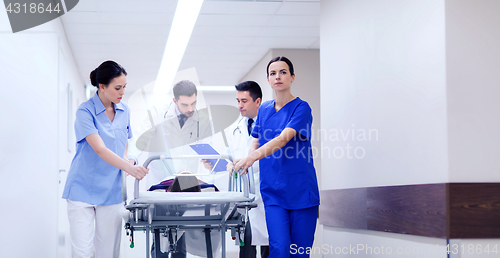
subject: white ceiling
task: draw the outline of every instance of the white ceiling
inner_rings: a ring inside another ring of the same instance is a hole
[[[320,5],[319,0],[285,0],[281,1],[261,0],[205,0],[181,64],[179,70],[195,67],[201,84],[206,86],[227,85],[235,85],[272,48],[319,49],[319,21]],[[175,9],[178,0],[81,0],[75,8],[61,17],[82,78],[87,79],[90,72],[104,60],[112,59],[123,65],[128,73],[128,94],[156,79]]]

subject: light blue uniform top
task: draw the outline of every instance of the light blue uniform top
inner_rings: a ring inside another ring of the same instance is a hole
[[[102,139],[106,147],[121,157],[123,157],[128,139],[132,138],[132,134],[130,126],[130,112],[128,106],[124,103],[115,104],[115,116],[112,123],[105,113],[105,108],[101,101],[96,93],[92,98],[81,104],[76,113],[75,127],[76,141],[76,153],[71,165],[62,198],[71,200],[83,202],[94,205],[108,205],[117,204],[122,202],[121,193],[121,171],[100,158],[88,143],[84,137],[93,134],[98,134]]]

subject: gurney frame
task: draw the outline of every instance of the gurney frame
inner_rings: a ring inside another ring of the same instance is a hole
[[[212,248],[210,232],[213,230],[218,230],[221,236],[222,258],[226,258],[226,236],[225,232],[230,229],[233,237],[238,241],[241,235],[244,235],[245,226],[248,220],[248,211],[257,206],[252,202],[254,198],[251,198],[250,193],[255,194],[254,187],[253,176],[250,171],[248,175],[230,177],[228,191],[231,192],[242,192],[244,197],[234,202],[228,199],[214,200],[209,203],[189,199],[186,203],[176,202],[171,202],[167,199],[163,200],[159,200],[160,204],[150,201],[146,201],[139,197],[139,180],[136,179],[134,185],[134,199],[127,205],[125,173],[122,171],[122,193],[126,209],[130,212],[125,227],[127,234],[131,236],[133,245],[133,237],[134,231],[146,231],[146,258],[150,258],[150,239],[149,235],[152,233],[155,240],[155,247],[156,257],[159,257],[161,251],[160,244],[160,233],[169,238],[169,248],[168,252],[176,252],[177,236],[180,231],[196,230],[203,229],[205,233],[205,238],[207,250],[207,257],[213,258],[214,251]],[[222,155],[195,155],[169,156],[159,155],[150,157],[146,160],[143,166],[147,168],[151,162],[155,160],[176,159],[232,159],[228,156]],[[204,216],[189,216],[183,217],[182,214],[190,210],[204,210]],[[169,208],[165,216],[155,213],[155,205],[160,205],[164,208],[166,204]],[[245,214],[239,214],[238,208],[245,210]],[[211,211],[219,212],[213,215]],[[204,194],[202,193],[188,193],[191,194]],[[215,169],[216,164],[212,165]],[[167,216],[172,213],[173,216]]]

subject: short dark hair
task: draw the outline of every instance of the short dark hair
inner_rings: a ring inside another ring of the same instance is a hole
[[[284,61],[289,67],[290,75],[294,76],[294,70],[292,62],[287,58],[283,56],[279,56],[270,60],[270,61],[267,66],[266,73],[267,73],[267,77],[269,77],[269,67],[273,62],[280,61]]]
[[[197,89],[194,83],[188,80],[182,80],[175,84],[173,88],[173,93],[176,100],[178,100],[180,96],[191,96],[194,94],[198,95],[197,94]]]
[[[104,62],[91,72],[90,75],[91,84],[96,87],[99,88],[99,84],[101,84],[108,85],[113,79],[122,75],[122,74],[127,75],[127,73],[123,67],[114,61],[109,60]]]
[[[245,81],[235,86],[236,90],[239,91],[249,91],[249,94],[252,98],[254,102],[255,102],[257,98],[261,98],[262,100],[262,92],[261,88],[258,83],[257,83],[253,81]]]

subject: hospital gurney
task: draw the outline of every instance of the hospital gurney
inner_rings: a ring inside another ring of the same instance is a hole
[[[160,256],[160,234],[168,239],[168,252],[175,252],[178,237],[181,231],[202,230],[205,234],[206,256],[212,258],[216,250],[212,250],[212,239],[211,232],[220,232],[220,241],[222,248],[222,258],[226,255],[225,233],[229,228],[234,239],[242,244],[242,238],[248,218],[248,210],[257,206],[253,203],[254,197],[250,195],[255,193],[254,188],[253,175],[246,175],[238,177],[238,173],[234,173],[233,177],[229,178],[228,192],[139,192],[139,180],[135,180],[134,189],[134,198],[126,208],[129,212],[125,227],[127,234],[131,236],[131,248],[133,245],[134,231],[146,231],[146,258],[150,257],[150,245],[149,236],[151,232],[155,240],[155,247],[156,257]],[[153,160],[178,159],[231,159],[222,155],[189,155],[170,157],[161,155],[148,158],[143,166],[147,168]],[[126,183],[123,175],[122,180],[122,190],[123,198],[126,205]],[[245,210],[242,215],[238,210]]]

